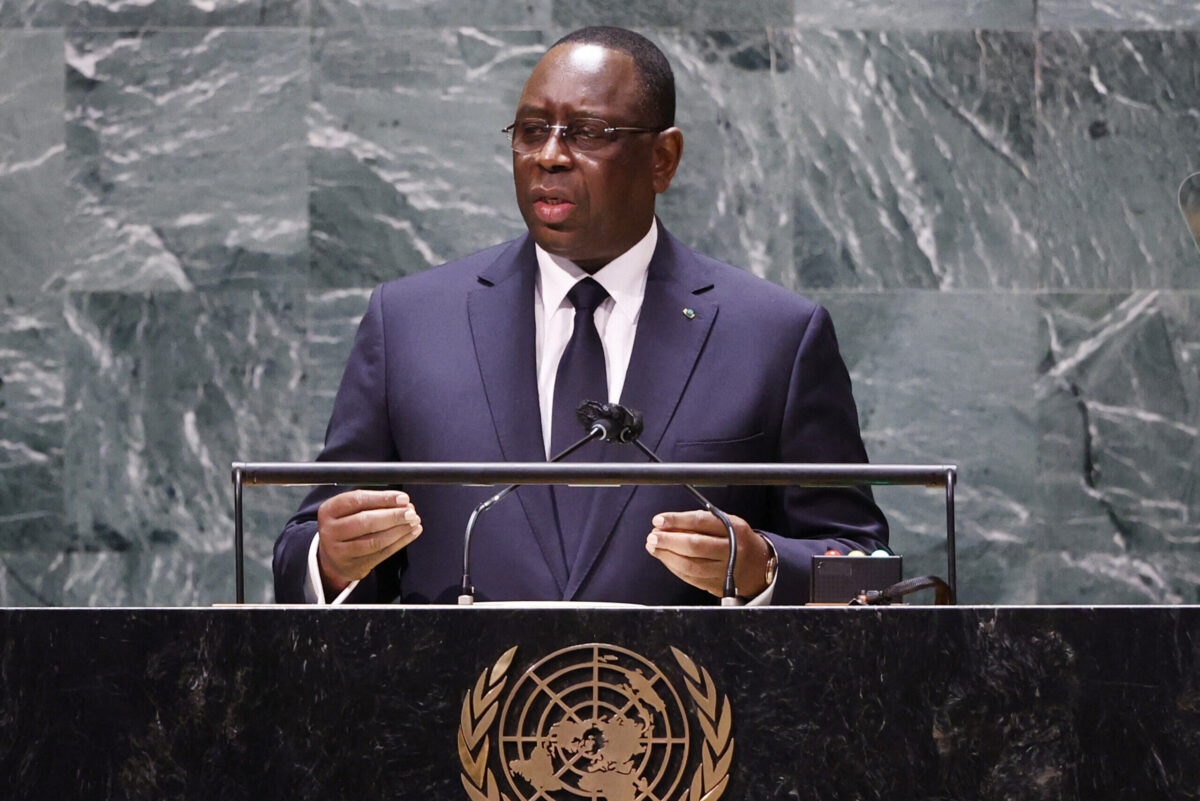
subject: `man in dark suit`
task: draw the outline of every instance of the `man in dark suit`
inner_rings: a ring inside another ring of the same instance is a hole
[[[644,441],[667,461],[756,462],[866,462],[848,377],[827,312],[806,299],[685,248],[655,220],[655,197],[668,188],[683,153],[683,135],[674,124],[674,83],[666,58],[647,39],[617,28],[587,28],[564,37],[543,56],[525,85],[511,129],[515,188],[529,235],[376,289],[358,333],[334,407],[322,461],[539,461],[583,435],[568,413],[581,399],[616,400],[645,414]],[[588,600],[664,604],[716,603],[729,551],[724,527],[679,488],[650,486],[593,489],[527,486],[483,516],[473,538],[472,570],[481,600]],[[470,510],[494,490],[437,484],[384,491],[316,489],[287,524],[276,545],[274,568],[278,601],[453,602],[461,573],[462,535]],[[885,547],[888,525],[866,489],[739,488],[713,489],[712,501],[731,514],[738,542],[737,591],[760,602],[801,603],[807,600],[809,559],[815,552]],[[591,443],[577,456],[588,461],[645,459],[631,447]]]

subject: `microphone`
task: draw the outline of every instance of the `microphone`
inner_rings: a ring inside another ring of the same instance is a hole
[[[729,516],[705,497],[700,491],[690,484],[684,484],[684,488],[703,506],[704,510],[720,521],[725,527],[725,533],[730,539],[730,558],[725,565],[725,584],[721,589],[721,607],[741,607],[743,602],[738,596],[737,584],[733,581],[733,568],[737,566],[738,554],[738,537],[733,531],[733,523]],[[636,427],[631,423],[629,427],[622,429],[622,434],[629,434],[629,441],[654,462],[662,463],[662,459],[639,439],[642,433],[642,412],[622,409],[629,412],[636,421]]]
[[[551,463],[561,461],[589,442],[601,439],[608,442],[621,443],[630,441],[629,437],[636,437],[642,430],[642,415],[615,404],[600,403],[596,401],[583,401],[576,410],[576,417],[587,432],[585,436],[550,459]],[[470,551],[473,531],[480,516],[522,485],[512,483],[475,507],[468,519],[464,537],[463,565],[461,589],[457,601],[459,605],[470,605],[474,603],[474,590],[470,575]]]
[[[576,410],[576,416],[582,426],[589,431],[597,425],[605,429],[604,441],[624,443],[635,441],[645,428],[642,413],[617,404],[592,401],[583,401]]]
[[[631,442],[653,461],[659,463],[663,462],[653,451],[640,441],[640,436],[644,429],[643,413],[615,403],[601,403],[594,401],[584,401],[577,409],[577,417],[584,429],[593,429],[597,426],[604,428],[606,433],[604,439],[609,442],[627,443]],[[712,503],[692,485],[684,484],[685,488],[701,503],[702,507],[720,520],[726,529],[730,545],[730,551],[721,602],[723,606],[737,606],[742,604],[736,593],[734,575],[737,545],[735,532],[727,515]]]

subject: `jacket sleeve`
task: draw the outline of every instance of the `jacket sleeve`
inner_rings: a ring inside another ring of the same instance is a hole
[[[381,287],[377,287],[370,298],[367,311],[360,323],[335,401],[319,461],[395,461],[399,459],[388,409],[386,354]],[[316,513],[322,501],[348,488],[321,486],[310,492],[277,539],[274,550],[273,569],[276,602],[281,603],[304,603],[308,550],[317,530]],[[398,593],[398,570],[402,552],[379,566],[359,584],[347,599],[348,603],[390,602]]]
[[[859,428],[849,373],[840,354],[832,322],[825,308],[815,307],[800,343],[789,382],[780,441],[779,461],[801,463],[866,463],[868,459]],[[888,545],[888,523],[867,487],[841,488],[809,488],[789,487],[782,489],[771,532],[763,532],[775,547],[780,561],[772,604],[803,604],[809,600],[811,557],[834,547],[844,553],[857,548],[868,553]]]

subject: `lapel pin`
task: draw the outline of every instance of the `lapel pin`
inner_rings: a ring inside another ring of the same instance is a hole
[[[690,320],[695,318],[696,314],[695,310],[689,307],[682,308],[683,315]]]

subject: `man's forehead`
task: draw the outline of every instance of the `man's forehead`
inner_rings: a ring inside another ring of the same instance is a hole
[[[585,72],[594,72],[602,67],[607,56],[616,52],[594,43],[579,44],[565,48],[565,59],[568,65],[573,69]]]
[[[641,99],[634,73],[633,59],[629,54],[594,43],[569,43],[552,48],[543,56],[526,83],[520,99],[520,106],[524,108],[561,103],[585,107],[593,105],[640,105]]]

